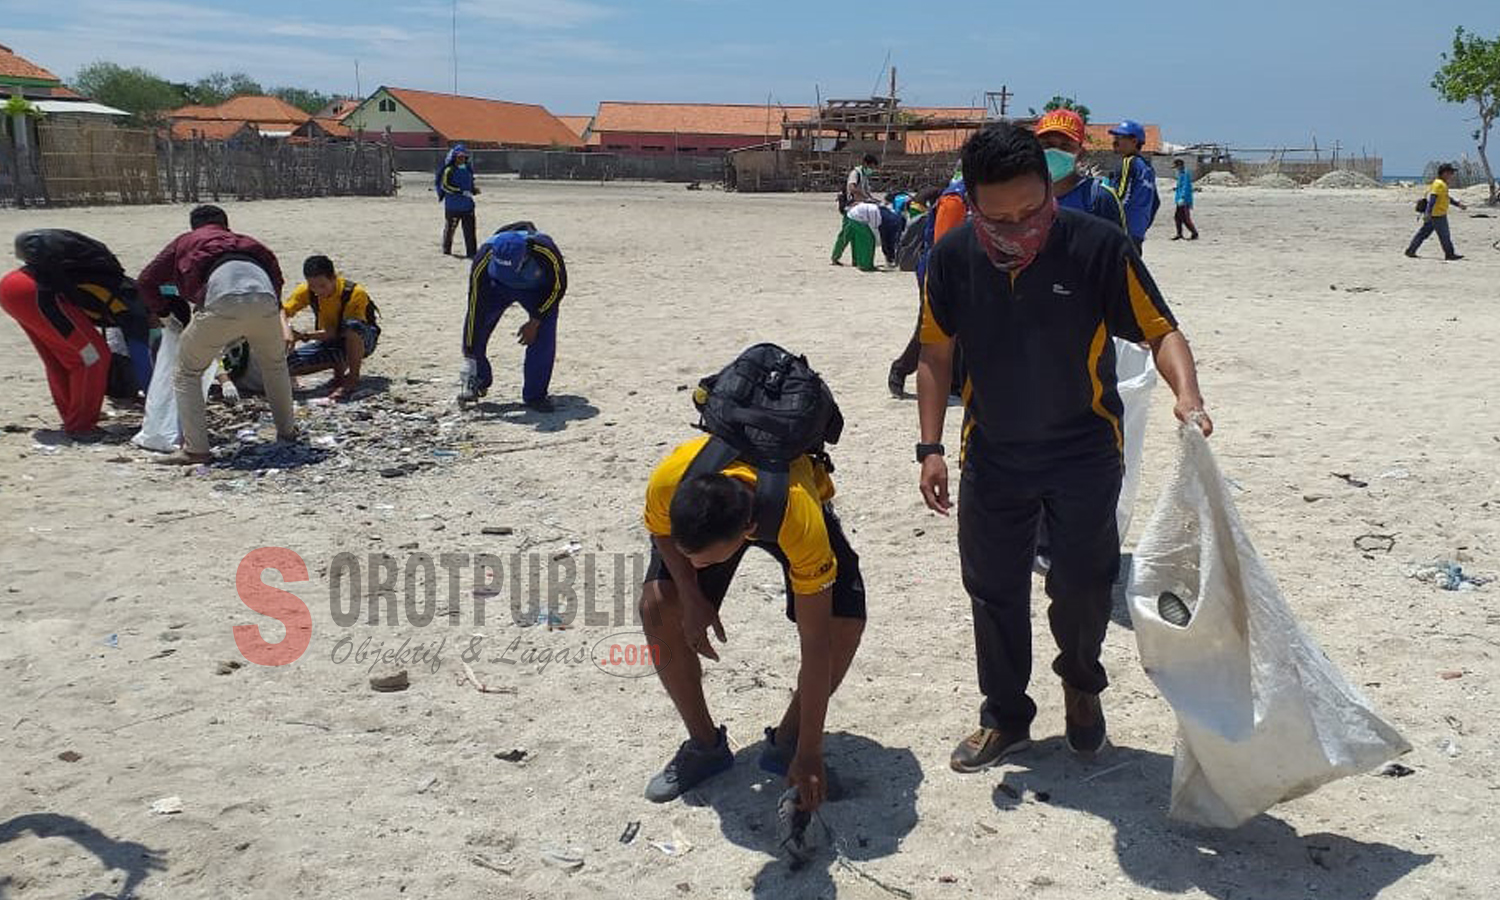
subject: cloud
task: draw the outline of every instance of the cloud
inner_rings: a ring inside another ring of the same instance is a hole
[[[565,30],[591,24],[613,16],[616,10],[585,0],[457,0],[460,30],[478,21],[503,24],[535,30]],[[429,21],[449,21],[454,7],[449,3],[427,2],[416,5],[399,7],[394,12],[414,15]]]

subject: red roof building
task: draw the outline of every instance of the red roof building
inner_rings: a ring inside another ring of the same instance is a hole
[[[268,96],[245,95],[232,98],[216,106],[189,106],[177,109],[168,114],[174,137],[181,133],[197,130],[206,136],[210,130],[216,133],[229,133],[225,130],[231,124],[238,126],[248,124],[264,137],[287,137],[312,117],[304,111],[276,97]]]
[[[606,152],[625,152],[651,155],[677,153],[712,154],[780,140],[782,121],[806,119],[814,113],[812,108],[771,105],[649,103],[601,102],[590,130],[589,146]]]
[[[410,148],[432,148],[464,143],[473,149],[498,148],[582,149],[583,141],[579,135],[541,106],[399,88],[382,87],[340,120],[346,126],[376,137],[388,131],[393,146]]]

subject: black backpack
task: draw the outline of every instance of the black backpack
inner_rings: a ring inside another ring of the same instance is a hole
[[[351,280],[345,278],[345,285],[340,297],[339,329],[342,333],[348,305],[358,284]],[[378,331],[379,310],[374,301],[367,298],[365,318],[366,323]],[[319,304],[319,298],[309,290],[315,320],[320,317]]]
[[[896,259],[900,271],[912,272],[916,271],[922,256],[930,247],[930,235],[927,227],[929,223],[928,218],[932,213],[926,212],[907,223],[897,246]]]
[[[80,233],[64,229],[38,229],[21,233],[15,240],[16,254],[41,284],[56,291],[69,291],[81,283],[91,283],[117,289],[125,276],[124,268],[104,243]]]
[[[739,459],[757,468],[755,515],[757,540],[776,543],[786,506],[790,463],[805,454],[830,472],[834,470],[824,445],[838,443],[844,423],[841,411],[825,381],[809,365],[806,359],[768,342],[750,347],[720,372],[702,379],[692,398],[700,414],[699,428],[710,433],[710,438],[687,469],[683,480],[700,475],[717,473]]]

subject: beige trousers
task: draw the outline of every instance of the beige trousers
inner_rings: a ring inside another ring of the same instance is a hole
[[[222,295],[208,299],[183,333],[174,386],[183,435],[182,450],[196,455],[209,453],[205,403],[201,385],[202,373],[217,360],[226,346],[242,339],[248,342],[250,355],[262,373],[265,394],[271,407],[278,435],[291,435],[295,430],[291,382],[287,367],[280,306],[272,294],[253,293]]]

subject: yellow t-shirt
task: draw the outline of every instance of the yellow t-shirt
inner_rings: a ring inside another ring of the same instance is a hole
[[[790,577],[794,594],[808,596],[830,587],[837,577],[837,561],[830,542],[822,506],[834,496],[834,485],[825,469],[804,456],[793,462],[789,471],[789,489],[786,507],[778,537],[778,544],[790,563]],[[648,483],[644,519],[646,526],[653,536],[665,537],[671,534],[670,505],[678,485],[692,462],[709,438],[705,435],[678,446],[654,470]],[[735,462],[722,473],[753,487],[757,482],[757,470],[744,462]]]
[[[1446,216],[1450,210],[1449,187],[1443,179],[1439,178],[1434,180],[1429,189],[1429,207],[1428,212],[1430,216],[1437,217]]]
[[[362,285],[355,284],[348,303],[341,313],[341,299],[346,286],[346,278],[338,276],[332,297],[316,302],[317,317],[317,330],[338,330],[342,320],[368,321],[366,314],[370,298]],[[304,282],[297,286],[283,304],[283,310],[289,318],[313,303],[314,297],[308,284]]]

